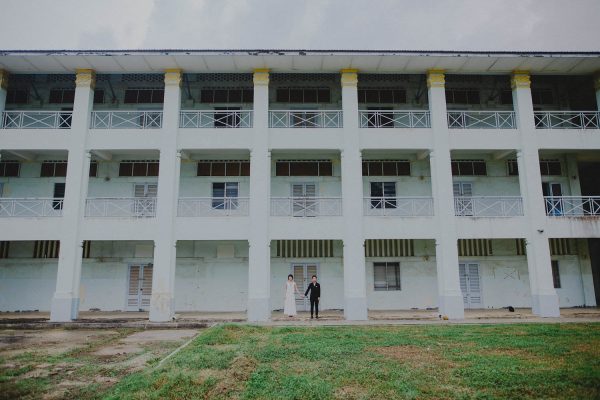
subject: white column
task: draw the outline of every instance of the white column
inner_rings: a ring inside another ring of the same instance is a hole
[[[7,91],[8,83],[8,78],[9,74],[7,70],[0,69],[0,128],[2,125],[2,112],[3,112],[5,108]]]
[[[174,312],[174,286],[176,262],[175,220],[177,213],[177,207],[179,191],[181,154],[177,149],[177,135],[179,123],[182,72],[178,69],[170,69],[165,71],[165,89],[163,111],[163,124],[161,132],[160,159],[157,199],[157,220],[158,230],[154,250],[154,262],[149,319],[153,322],[161,322],[173,320]]]
[[[51,305],[51,321],[64,322],[78,318],[83,239],[81,235],[81,230],[88,188],[90,161],[90,154],[86,149],[86,144],[89,124],[93,103],[93,98],[95,82],[95,71],[88,69],[77,69],[76,74],[76,86],[72,120],[69,132],[68,162],[63,209],[63,214],[59,231],[60,249],[58,265],[56,288]]]
[[[362,160],[360,146],[360,141],[357,86],[358,78],[357,70],[345,69],[341,71],[342,102],[343,110],[343,139],[341,157],[342,202],[344,224],[343,242],[344,292],[344,315],[347,320],[364,320],[368,318],[366,291],[366,271],[364,249],[363,217]]]
[[[445,92],[445,76],[443,70],[429,70],[427,76],[429,107],[431,115],[431,125],[433,132],[433,149],[430,155],[432,190],[434,201],[434,214],[438,228],[435,239],[436,247],[436,259],[438,290],[438,301],[439,313],[451,319],[464,319],[464,304],[459,282],[457,238],[451,167],[451,161],[449,141],[449,130],[447,124],[447,114]]]
[[[594,75],[594,86],[596,97],[596,106],[598,111],[600,111],[600,71]]]
[[[533,109],[530,85],[530,77],[528,71],[514,71],[511,80],[514,107],[516,112],[517,124],[520,134],[520,148],[517,153],[520,189],[523,202],[525,215],[528,220],[528,230],[526,238],[528,267],[532,299],[532,312],[543,317],[552,317],[559,316],[559,308],[558,297],[554,288],[551,270],[551,262],[548,238],[546,231],[546,216],[541,184],[541,174],[540,170]]]
[[[577,156],[574,154],[566,154],[566,170],[569,182],[570,196],[581,196],[581,184],[580,184],[578,167]]]
[[[249,257],[248,302],[247,317],[249,321],[268,321],[271,316],[270,287],[271,283],[270,268],[270,242],[268,226],[269,217],[271,160],[270,158],[268,134],[269,82],[269,69],[256,69],[254,73],[254,99],[253,142],[250,157],[250,220]]]

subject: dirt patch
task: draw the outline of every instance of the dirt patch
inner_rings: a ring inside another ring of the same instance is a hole
[[[231,395],[232,392],[237,393],[241,393],[243,390],[247,381],[256,368],[257,364],[255,359],[245,356],[238,356],[233,361],[229,368],[226,370],[217,383],[210,391],[207,395],[207,398],[220,397]]]
[[[185,329],[171,329],[169,330],[150,330],[133,333],[120,341],[124,343],[140,343],[162,341],[179,341],[193,337],[199,330]]]
[[[116,344],[102,347],[91,354],[98,356],[108,358],[115,356],[120,356],[138,353],[142,352],[143,348],[134,344],[124,344],[120,343]]]
[[[0,337],[0,354],[4,356],[9,356],[21,354],[29,352],[42,352],[50,355],[54,355],[69,351],[79,347],[82,347],[99,340],[112,336],[117,336],[118,332],[110,330],[102,331],[74,330],[67,330],[57,329],[55,330],[23,331],[4,331]]]
[[[368,390],[362,387],[354,385],[346,385],[336,390],[334,394],[334,398],[339,399],[349,400],[368,399]]]
[[[387,357],[399,361],[404,364],[408,364],[413,367],[426,368],[451,368],[456,366],[456,364],[447,359],[440,354],[438,350],[428,347],[422,347],[411,345],[403,345],[399,346],[373,347],[370,350]]]

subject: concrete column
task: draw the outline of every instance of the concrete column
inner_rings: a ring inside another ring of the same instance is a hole
[[[364,248],[363,215],[362,162],[360,147],[357,82],[358,78],[357,70],[345,69],[341,71],[343,119],[343,131],[344,129],[341,157],[342,205],[344,221],[343,248],[344,286],[344,315],[347,320],[364,320],[368,319],[366,292],[366,270]]]
[[[591,260],[589,252],[589,245],[587,239],[576,239],[577,243],[578,257],[578,261],[580,266],[581,282],[585,306],[592,307],[597,306],[596,302],[592,268],[591,264]]]
[[[8,85],[8,78],[9,74],[7,70],[0,69],[0,127],[2,126],[3,122],[2,115],[1,115],[5,108],[7,91]]]
[[[181,154],[177,149],[177,137],[181,98],[181,88],[182,72],[178,69],[170,69],[165,71],[165,90],[163,112],[163,124],[161,132],[160,161],[156,212],[157,224],[160,228],[157,233],[154,250],[154,262],[149,319],[153,322],[161,322],[173,320],[174,312],[174,287],[176,260],[175,222],[179,192]]]
[[[271,316],[270,287],[271,283],[270,268],[270,241],[268,225],[269,219],[271,159],[270,158],[268,132],[269,86],[269,69],[256,69],[254,73],[254,101],[253,140],[250,159],[250,201],[249,205],[250,213],[249,264],[249,273],[248,304],[247,317],[249,321],[268,321]]]
[[[439,313],[451,319],[464,319],[464,304],[459,282],[457,236],[454,205],[449,138],[445,92],[445,76],[443,70],[429,70],[427,74],[427,80],[429,104],[433,134],[433,150],[430,154],[430,158],[432,182],[432,192],[434,200],[434,215],[439,228],[435,238]]]
[[[600,111],[600,71],[598,71],[594,76],[594,86],[596,97],[596,106],[598,111]]]
[[[582,196],[581,187],[579,177],[578,165],[577,158],[575,154],[566,154],[566,170],[569,181],[570,196]]]
[[[78,318],[79,302],[79,294],[82,258],[82,249],[83,239],[81,235],[81,231],[88,188],[90,161],[91,156],[86,147],[89,125],[92,108],[95,83],[95,71],[88,69],[77,69],[76,74],[76,86],[68,152],[68,162],[63,209],[63,215],[59,229],[60,251],[58,265],[56,288],[51,305],[51,321],[64,322]]]
[[[559,316],[559,308],[558,297],[553,285],[549,244],[546,229],[546,215],[541,183],[541,174],[540,170],[533,109],[530,86],[530,77],[528,71],[514,71],[511,80],[514,107],[516,112],[517,124],[520,134],[520,148],[517,153],[517,158],[519,173],[520,190],[523,201],[525,215],[528,220],[528,231],[526,235],[527,257],[532,299],[532,312],[543,317],[552,317]]]

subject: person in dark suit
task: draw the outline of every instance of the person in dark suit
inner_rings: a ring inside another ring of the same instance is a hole
[[[320,285],[317,281],[317,275],[312,275],[311,282],[308,287],[305,293],[306,298],[309,292],[310,292],[311,315],[311,319],[313,319],[313,309],[316,313],[316,317],[318,320],[318,307],[321,293],[321,289]]]

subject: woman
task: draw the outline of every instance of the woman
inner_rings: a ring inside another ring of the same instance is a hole
[[[296,304],[295,293],[302,295],[298,289],[292,274],[289,274],[287,280],[285,289],[284,310],[284,314],[290,316],[288,317],[293,317],[297,315],[296,308]]]

